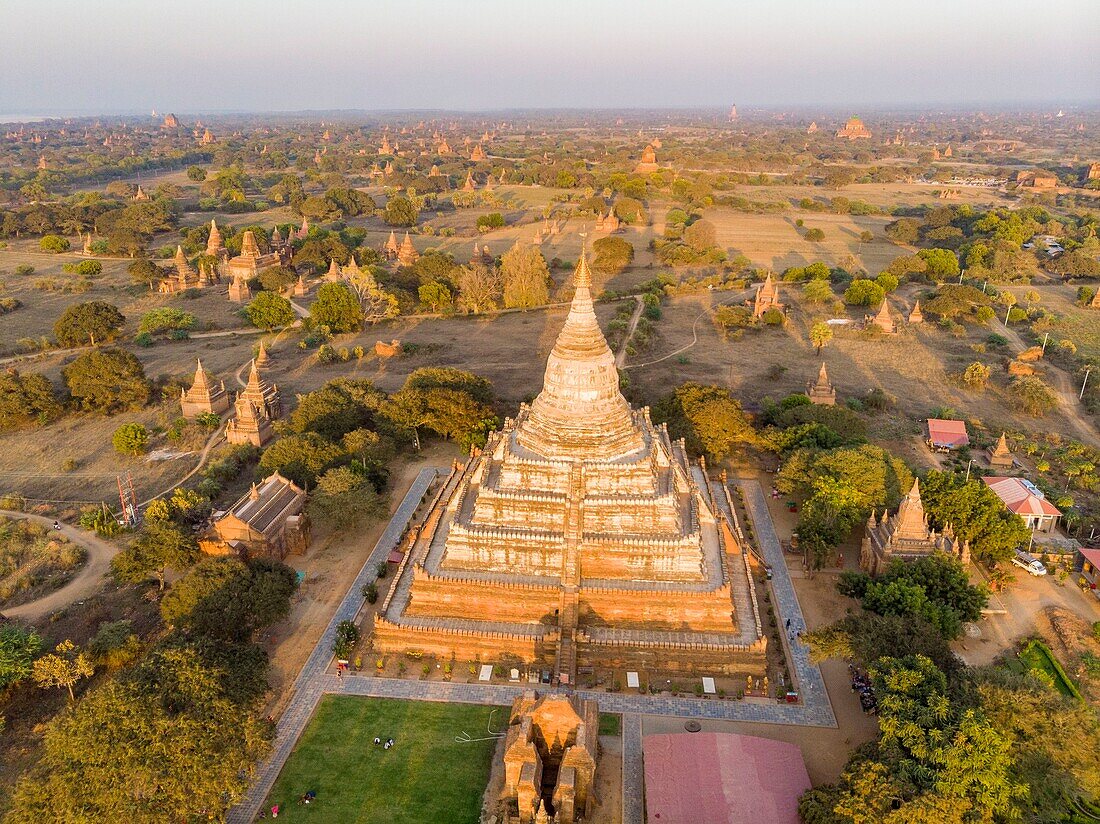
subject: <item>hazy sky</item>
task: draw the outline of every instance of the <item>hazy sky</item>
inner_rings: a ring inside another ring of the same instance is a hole
[[[324,109],[566,107],[821,106],[838,107],[1096,103],[1100,98],[1100,18],[1095,0],[999,0],[690,0],[448,0],[313,0],[309,2],[227,0],[0,0],[0,112],[99,113],[157,111],[195,112]]]

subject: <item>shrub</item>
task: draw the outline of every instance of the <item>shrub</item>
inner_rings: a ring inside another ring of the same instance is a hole
[[[70,250],[70,240],[55,234],[46,234],[41,238],[39,246],[42,251],[56,254]]]
[[[811,228],[806,232],[805,237],[806,240],[812,242],[822,242],[825,238],[825,233],[819,228]]]
[[[28,264],[22,264],[15,266],[15,275],[26,276],[32,275],[35,271],[35,267]]]
[[[844,293],[844,301],[850,305],[871,306],[880,305],[885,299],[886,294],[882,286],[875,282],[867,279],[854,280]]]
[[[102,265],[100,261],[94,260],[85,260],[80,262],[63,265],[62,269],[66,272],[80,275],[86,277],[94,277],[99,276],[102,272]]]
[[[149,438],[149,432],[142,424],[130,422],[119,426],[115,431],[112,437],[112,442],[116,451],[122,454],[136,456],[145,453]]]

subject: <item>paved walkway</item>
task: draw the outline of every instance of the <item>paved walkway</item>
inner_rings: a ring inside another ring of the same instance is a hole
[[[622,715],[622,775],[621,786],[622,800],[621,804],[622,824],[645,824],[644,818],[643,787],[644,771],[642,753],[642,731],[641,716],[632,713]]]
[[[2,610],[3,615],[9,618],[18,618],[33,622],[67,606],[74,601],[89,597],[99,591],[110,568],[111,558],[119,551],[118,547],[90,533],[61,522],[61,534],[66,538],[84,547],[87,552],[86,561],[74,577],[61,587],[42,597],[21,605]],[[50,528],[55,519],[16,511],[0,510],[0,515],[35,522]]]
[[[362,567],[294,683],[292,698],[279,722],[272,755],[258,768],[254,782],[240,804],[230,810],[227,817],[228,824],[248,824],[254,820],[285,762],[323,694],[340,690],[342,680],[325,673],[333,657],[332,652],[337,625],[344,620],[353,620],[363,605],[362,587],[376,579],[378,565],[399,544],[407,526],[439,471],[435,468],[426,468],[419,473]]]
[[[745,505],[761,550],[772,571],[772,590],[779,620],[790,619],[792,632],[805,631],[806,625],[771,517],[760,484],[755,480],[737,480],[737,484],[743,493]],[[794,723],[809,723],[821,726],[837,726],[820,669],[809,661],[809,647],[796,638],[788,647],[802,702],[801,708],[808,720]]]

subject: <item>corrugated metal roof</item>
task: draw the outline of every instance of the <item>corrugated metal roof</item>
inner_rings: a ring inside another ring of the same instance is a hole
[[[998,495],[1010,511],[1018,515],[1049,516],[1059,516],[1063,514],[1047,500],[1042,495],[1033,484],[1021,478],[998,476],[985,476],[982,480]]]
[[[254,529],[265,534],[271,531],[288,517],[301,511],[301,504],[304,499],[304,492],[291,482],[276,473],[270,476],[239,499],[231,509],[230,513]]]

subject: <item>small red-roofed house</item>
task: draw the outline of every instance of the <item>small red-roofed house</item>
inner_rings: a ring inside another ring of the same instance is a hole
[[[969,445],[969,439],[964,421],[949,419],[928,419],[927,423],[928,429],[928,444],[935,451],[950,451]]]
[[[1015,477],[986,476],[981,480],[1002,499],[1007,509],[1020,517],[1029,529],[1046,533],[1052,532],[1063,514],[1047,500],[1041,491],[1028,480]]]

